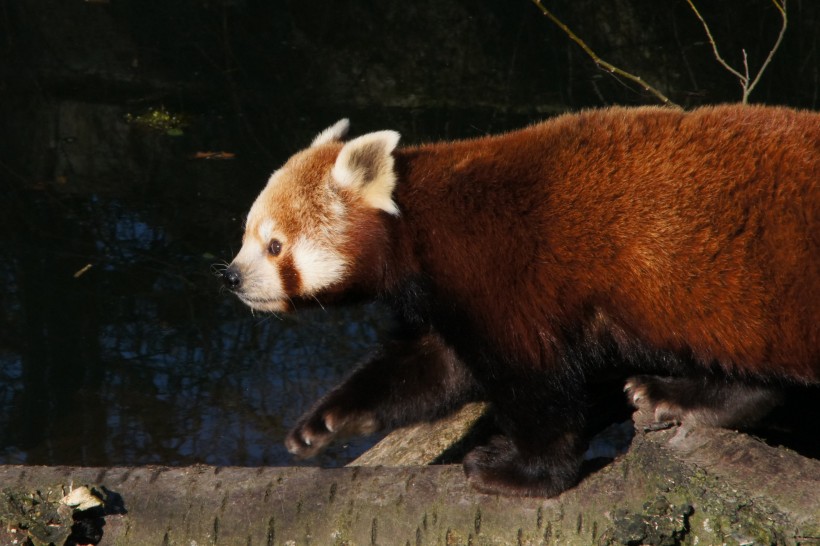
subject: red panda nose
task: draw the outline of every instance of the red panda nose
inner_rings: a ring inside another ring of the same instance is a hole
[[[237,290],[241,285],[242,280],[241,275],[238,270],[235,266],[231,265],[223,272],[222,277],[223,282],[226,288],[230,290]]]

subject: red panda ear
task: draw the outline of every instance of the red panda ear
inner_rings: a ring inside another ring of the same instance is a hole
[[[324,130],[317,135],[312,142],[310,147],[317,147],[332,142],[341,140],[348,132],[350,125],[348,118],[343,118],[330,127]]]
[[[394,171],[394,159],[392,153],[401,137],[396,131],[380,131],[359,137],[345,144],[338,155],[332,171],[333,178],[339,186],[357,191],[368,205],[398,216],[399,210],[391,197],[396,183],[396,175]]]

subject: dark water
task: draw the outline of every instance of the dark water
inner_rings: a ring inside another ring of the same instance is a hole
[[[285,431],[307,407],[375,346],[387,324],[380,311],[371,307],[303,311],[289,318],[253,314],[221,289],[212,264],[230,258],[241,233],[240,202],[222,208],[195,198],[158,202],[148,194],[73,191],[52,184],[18,189],[5,198],[6,223],[1,244],[0,276],[3,282],[0,358],[0,463],[104,465],[157,463],[177,465],[197,462],[225,465],[292,464],[281,443]],[[328,465],[344,462],[369,445],[368,440],[334,447],[317,462]],[[235,227],[219,241],[207,240],[208,224],[219,216]]]

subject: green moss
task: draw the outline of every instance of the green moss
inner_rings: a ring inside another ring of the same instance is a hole
[[[781,544],[786,542],[785,537],[791,534],[779,528],[777,522],[784,520],[774,509],[767,505],[763,499],[749,500],[738,499],[735,492],[715,478],[698,469],[690,476],[688,480],[670,492],[670,497],[687,500],[692,503],[694,510],[688,521],[692,532],[691,544],[705,544],[748,545]]]
[[[187,125],[187,121],[183,115],[171,113],[163,107],[152,108],[141,114],[135,115],[130,113],[126,114],[125,118],[128,123],[155,131],[162,132],[170,136],[179,136],[183,135],[183,128]]]
[[[59,501],[63,496],[60,488],[32,491],[22,491],[11,489],[4,489],[0,498],[0,524],[8,529],[15,529],[28,539],[33,546],[47,546],[51,544],[63,544],[70,534],[73,522],[72,515],[73,510]]]
[[[635,513],[625,509],[616,509],[611,516],[612,523],[596,542],[600,545],[607,546],[619,544],[630,545],[650,544],[658,546],[675,546],[683,543],[689,532],[689,518],[693,512],[693,508],[689,503],[677,504],[671,504],[665,496],[659,496],[653,500],[644,503],[641,511]]]
[[[746,498],[717,477],[699,468],[688,467],[678,464],[656,447],[642,445],[640,439],[622,462],[625,480],[629,480],[631,475],[639,474],[646,495],[642,499],[655,499],[645,502],[641,507],[621,506],[607,515],[604,531],[596,542],[603,545],[618,544],[709,545],[713,544],[744,545],[788,544],[797,542],[795,533],[811,536],[809,529],[796,530],[785,515],[780,513],[766,498]]]

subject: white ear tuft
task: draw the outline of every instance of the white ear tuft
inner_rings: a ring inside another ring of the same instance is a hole
[[[396,175],[394,171],[394,159],[392,153],[396,147],[401,135],[394,131],[381,131],[364,135],[346,143],[338,155],[331,174],[339,185],[357,191],[368,204],[394,215],[399,215],[399,210],[391,197],[396,183]]]
[[[350,125],[349,119],[343,118],[330,127],[324,130],[316,136],[312,142],[310,147],[317,147],[332,142],[341,140],[348,132]]]

